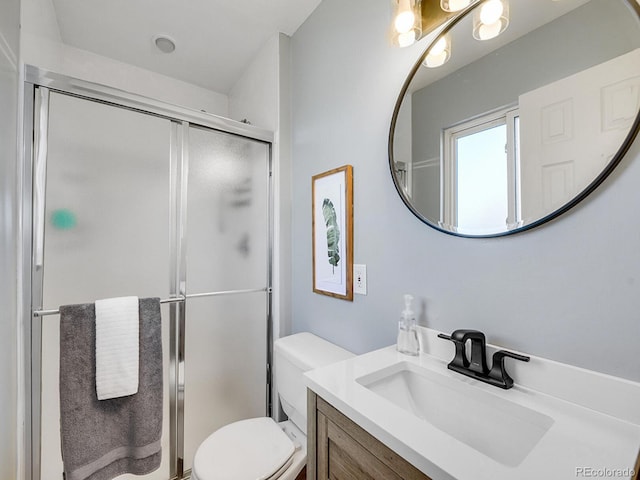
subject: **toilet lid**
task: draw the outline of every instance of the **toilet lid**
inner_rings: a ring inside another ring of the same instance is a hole
[[[194,458],[193,471],[199,480],[264,480],[268,479],[281,469],[293,456],[295,448],[291,440],[271,418],[261,417],[241,421],[226,425],[209,436],[200,446],[197,450]]]

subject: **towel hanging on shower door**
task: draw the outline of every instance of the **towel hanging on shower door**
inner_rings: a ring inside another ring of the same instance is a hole
[[[133,296],[96,300],[95,305],[96,327],[96,390],[99,401],[136,394],[138,390],[139,376],[139,298]]]
[[[161,322],[159,299],[139,299],[139,379],[138,392],[134,395],[98,401],[96,390],[95,356],[96,334],[94,304],[60,306],[60,393],[62,454],[66,480],[110,480],[124,473],[140,475],[148,474],[159,467],[161,459],[161,449],[163,388]]]

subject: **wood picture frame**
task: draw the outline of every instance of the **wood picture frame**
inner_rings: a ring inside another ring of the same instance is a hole
[[[353,301],[353,166],[346,165],[317,175],[312,176],[312,252],[313,274],[313,292],[349,301]]]

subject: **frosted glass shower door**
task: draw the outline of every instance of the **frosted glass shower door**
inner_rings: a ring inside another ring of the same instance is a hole
[[[188,295],[213,294],[187,300],[185,324],[185,390],[184,465],[186,471],[192,467],[193,457],[198,446],[208,435],[225,424],[242,419],[265,415],[267,407],[267,357],[269,261],[269,144],[207,129],[190,128],[188,136],[189,160],[188,173],[186,286]]]
[[[61,305],[76,303],[89,303],[101,298],[132,295],[143,297],[169,297],[170,261],[170,200],[171,196],[170,121],[120,108],[51,92],[49,106],[49,118],[44,251],[43,302],[45,308],[57,309]],[[42,480],[58,480],[62,478],[62,463],[60,451],[59,389],[58,382],[59,360],[59,316],[42,317],[42,423],[40,468]],[[118,478],[125,479],[142,478],[150,480],[166,480],[170,477],[169,458],[169,335],[168,306],[163,305],[164,407],[162,446],[163,456],[160,470],[143,477],[128,475]]]

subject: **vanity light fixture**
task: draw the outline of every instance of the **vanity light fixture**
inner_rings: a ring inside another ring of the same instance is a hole
[[[393,0],[394,6],[393,20],[391,27],[391,34],[392,42],[397,46],[401,47],[406,47],[411,45],[422,36],[421,21],[421,17],[420,0]]]
[[[478,40],[483,41],[494,38],[506,30],[509,24],[509,0],[391,0],[393,11],[390,33],[392,43],[402,48],[412,45],[423,37],[423,32],[428,33],[440,26],[463,10],[471,8],[472,4],[479,3],[478,7],[473,11],[473,37]],[[451,40],[445,35],[432,45],[423,62],[423,66],[430,68],[436,68],[446,63],[451,58]]]
[[[476,9],[473,19],[473,37],[482,41],[491,39],[496,37],[500,34],[505,31],[509,23],[509,5],[508,0],[487,0],[480,8]]]
[[[435,68],[443,65],[451,58],[451,44],[449,34],[441,37],[438,41],[434,43],[427,54],[423,63],[424,66],[430,68]]]

